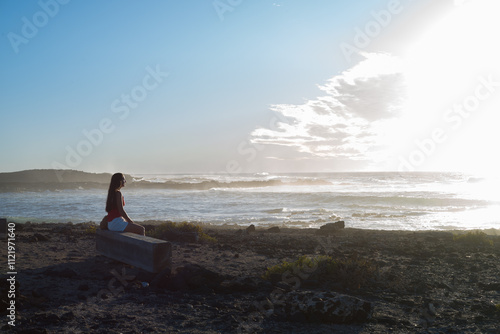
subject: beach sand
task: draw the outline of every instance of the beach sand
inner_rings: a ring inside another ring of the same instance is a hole
[[[155,275],[99,255],[95,248],[95,232],[86,224],[16,224],[16,327],[8,325],[6,314],[6,276],[2,277],[2,332],[33,333],[238,333],[370,333],[405,332],[420,333],[435,332],[500,333],[500,236],[489,236],[486,243],[454,240],[452,232],[420,232],[364,230],[347,228],[320,235],[316,229],[282,229],[273,232],[258,226],[254,232],[235,226],[205,226],[204,231],[218,241],[193,243],[173,241],[173,272],[170,277]],[[324,280],[313,271],[296,270],[283,275],[273,275],[268,281],[262,278],[267,268],[288,261],[292,262],[305,255],[310,258],[328,254],[333,258],[366,261],[374,271],[343,272],[341,280]],[[337,300],[337,305],[353,303],[364,308],[361,313],[355,310],[352,316],[332,318],[319,313],[330,300]],[[2,254],[6,254],[7,244],[5,234],[0,243]],[[316,301],[313,307],[307,296]]]

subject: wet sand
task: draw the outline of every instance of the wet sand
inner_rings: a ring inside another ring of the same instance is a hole
[[[213,243],[172,241],[173,257],[172,275],[156,275],[104,257],[95,251],[95,235],[88,224],[16,224],[16,272],[17,287],[15,328],[8,325],[6,316],[7,276],[2,276],[2,332],[33,333],[238,333],[385,333],[389,332],[434,333],[500,333],[500,236],[489,236],[490,243],[468,243],[453,239],[452,232],[373,231],[347,228],[320,235],[316,229],[288,229],[270,230],[258,227],[253,233],[236,226],[214,227],[204,225],[204,231],[218,241]],[[322,279],[313,271],[295,271],[263,280],[267,268],[286,261],[293,262],[303,255],[312,258],[326,254],[336,259],[362,259],[375,269],[370,275],[360,272],[352,273],[352,279],[336,281]],[[337,301],[336,307],[344,303],[362,303],[364,309],[351,317],[326,317],[319,312],[332,300]],[[0,244],[4,260],[8,246],[4,234]],[[312,307],[307,295],[316,301]],[[155,228],[146,223],[148,229]]]

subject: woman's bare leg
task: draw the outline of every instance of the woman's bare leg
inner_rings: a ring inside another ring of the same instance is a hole
[[[124,230],[124,232],[128,232],[135,233],[141,235],[145,235],[145,228],[142,226],[141,225],[128,223],[128,224]]]

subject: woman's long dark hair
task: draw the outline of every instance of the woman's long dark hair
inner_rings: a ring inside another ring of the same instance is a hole
[[[115,192],[120,186],[121,182],[124,178],[124,175],[121,173],[115,173],[112,177],[110,183],[108,191],[107,199],[106,204],[106,211],[108,212],[117,207],[116,202],[116,192]]]

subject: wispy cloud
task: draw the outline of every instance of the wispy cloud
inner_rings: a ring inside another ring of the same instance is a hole
[[[404,78],[401,63],[394,57],[384,54],[363,54],[366,58],[354,67],[330,79],[320,88],[325,94],[300,105],[274,105],[270,108],[289,121],[278,123],[274,129],[258,128],[251,133],[252,142],[256,144],[288,147],[297,153],[297,158],[336,158],[340,160],[353,160],[372,162],[382,159],[386,144],[389,140],[384,136],[391,125],[401,114],[405,93]],[[279,159],[278,150],[272,150],[275,159]]]

